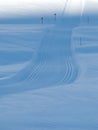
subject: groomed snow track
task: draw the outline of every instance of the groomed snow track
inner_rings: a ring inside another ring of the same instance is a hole
[[[35,67],[30,74],[28,78],[29,81],[30,79],[33,83],[34,81],[34,85],[41,86],[52,86],[65,83],[72,83],[75,79],[77,77],[78,69],[76,65],[75,60],[73,57],[73,53],[71,49],[71,30],[69,29],[65,30],[63,29],[59,29],[53,28],[52,30],[48,30],[45,35],[45,36],[42,41],[41,46],[38,51],[38,55],[37,59],[35,63]]]
[[[61,27],[60,28],[56,26],[57,27],[52,27],[51,29],[47,29],[38,49],[36,49],[36,56],[35,60],[31,59],[28,65],[22,70],[13,77],[12,77],[9,79],[2,80],[1,79],[0,84],[2,87],[0,88],[2,93],[1,95],[4,94],[15,93],[19,92],[33,89],[37,89],[46,87],[50,87],[59,85],[72,83],[77,77],[78,73],[78,69],[73,53],[71,42],[72,29],[68,28],[65,29]],[[8,87],[6,90],[6,86]]]

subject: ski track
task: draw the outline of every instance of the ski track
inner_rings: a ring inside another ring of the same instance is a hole
[[[28,63],[25,67],[22,68],[23,63],[27,62],[27,61],[21,63],[21,69],[17,71],[14,70],[14,75],[12,70],[12,74],[11,76],[7,74],[7,78],[6,75],[7,72],[5,72],[5,78],[2,78],[2,74],[1,73],[0,80],[0,93],[1,91],[0,95],[4,95],[7,94],[20,92],[28,90],[41,88],[55,86],[55,85],[68,84],[74,82],[77,77],[78,73],[78,68],[76,64],[76,61],[73,54],[73,51],[71,43],[72,29],[67,28],[65,29],[55,26],[49,29],[46,25],[45,29],[43,25],[43,28],[42,28],[37,31],[36,29],[32,31],[27,28],[22,30],[22,31],[18,30],[15,33],[12,29],[13,34],[9,33],[8,37],[7,35],[8,43],[2,37],[2,42],[6,43],[1,50],[3,51],[4,47],[9,46],[13,46],[7,51],[13,51],[12,48],[14,48],[14,52],[18,52],[18,46],[21,51],[22,48],[27,47],[29,52],[31,51],[33,55],[28,61]],[[32,39],[31,37],[30,30],[32,34]],[[27,34],[28,38],[25,38]],[[14,44],[14,40],[16,45],[12,45]],[[21,32],[24,30],[25,30],[25,32]],[[29,51],[29,49],[33,49],[31,50]],[[0,36],[2,33],[1,31]],[[29,35],[27,33],[28,31]],[[16,38],[17,41],[15,41]],[[11,66],[14,67],[14,66],[15,65]],[[15,50],[17,47],[16,51]],[[7,86],[7,91],[6,89]]]
[[[77,69],[74,63],[71,52],[70,47],[72,45],[68,44],[70,43],[70,35],[69,37],[63,32],[59,30],[58,31],[54,29],[54,33],[50,31],[45,35],[45,39],[44,38],[39,51],[38,60],[38,62],[36,64],[36,68],[35,70],[31,72],[31,74],[28,78],[28,80],[32,80],[32,83],[33,81],[35,86],[37,83],[37,87],[41,85],[46,86],[51,86],[61,84],[71,83],[76,77]],[[48,41],[44,40],[46,39],[52,39]],[[65,35],[62,39],[62,34]],[[56,32],[57,36],[54,35]],[[40,82],[40,83],[37,82],[41,81]],[[61,33],[61,37],[60,35]],[[56,51],[55,49],[56,47]],[[57,34],[58,33],[60,34]],[[67,39],[69,40],[66,40]]]
[[[72,18],[70,22],[65,19],[65,23],[59,25],[45,25],[45,23],[42,25],[14,25],[8,25],[0,26],[0,96],[1,100],[0,107],[1,115],[0,126],[1,130],[7,129],[30,130],[33,128],[35,130],[41,129],[52,130],[65,130],[66,128],[69,130],[97,130],[98,128],[97,109],[98,105],[98,93],[97,89],[98,83],[98,27],[94,25],[88,26],[88,24],[81,26],[81,23],[78,27],[76,21]],[[70,8],[71,0],[66,0],[68,1],[67,8],[68,12],[72,12],[68,9]],[[37,89],[39,91],[33,91]]]

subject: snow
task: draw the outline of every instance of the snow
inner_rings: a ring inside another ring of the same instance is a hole
[[[98,68],[98,25],[97,21],[93,21],[93,17],[98,20],[95,16],[91,15],[87,15],[83,14],[76,17],[57,17],[56,21],[52,20],[42,24],[41,24],[39,20],[39,24],[1,24],[0,27],[0,130],[97,130],[98,128]]]
[[[19,17],[24,16],[25,16],[29,14],[33,15],[37,14],[35,15],[44,14],[50,14],[48,13],[52,14],[54,12],[62,12],[63,6],[64,8],[65,0],[13,0],[15,1],[11,0],[2,0],[4,1],[0,1],[0,17],[9,17],[9,15],[12,15],[14,17],[16,15],[21,16]]]

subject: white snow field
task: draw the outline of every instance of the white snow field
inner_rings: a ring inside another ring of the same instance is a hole
[[[98,20],[97,15],[86,14],[80,11],[79,16],[65,17],[57,17],[56,21],[40,24],[21,24],[6,24],[0,25],[0,130],[98,130]]]

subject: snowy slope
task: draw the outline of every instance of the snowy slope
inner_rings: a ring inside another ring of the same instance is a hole
[[[52,23],[45,24],[13,25],[1,25],[0,28],[0,130],[97,130],[98,128],[98,68],[98,29],[97,22],[93,23],[92,21],[93,17],[92,15],[88,16],[83,13],[82,18],[79,14],[79,17],[65,17],[65,19],[59,18],[59,20]]]

